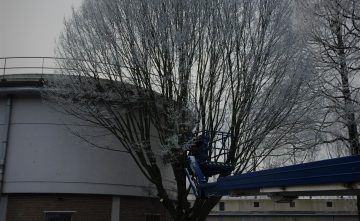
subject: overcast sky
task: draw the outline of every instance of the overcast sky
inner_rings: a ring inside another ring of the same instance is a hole
[[[53,56],[54,54],[55,41],[62,29],[64,16],[70,17],[72,5],[77,8],[83,0],[0,0],[0,57],[9,56]]]

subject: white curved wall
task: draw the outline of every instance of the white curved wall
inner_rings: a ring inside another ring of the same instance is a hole
[[[124,152],[116,152],[95,148],[71,133],[68,127],[74,128],[74,125],[63,126],[64,116],[43,103],[38,95],[14,95],[13,99],[10,135],[4,181],[4,192],[9,193],[80,193],[145,196],[154,195],[153,186],[146,180],[128,154]],[[170,175],[165,181],[167,188],[174,189],[174,184]],[[0,117],[4,112],[4,97],[1,97]],[[161,168],[167,174],[171,174],[170,168]],[[117,146],[122,147],[118,142]]]

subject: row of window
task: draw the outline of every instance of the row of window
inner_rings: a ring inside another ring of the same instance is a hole
[[[219,202],[219,210],[221,211],[225,211],[225,202]],[[333,202],[329,201],[327,201],[326,204],[327,207],[333,207]],[[256,202],[258,201],[254,202],[253,203],[253,207],[260,207],[260,202]],[[294,208],[296,205],[294,201],[293,201],[289,203],[289,207],[290,207]]]

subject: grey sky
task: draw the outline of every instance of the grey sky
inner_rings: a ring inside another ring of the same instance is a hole
[[[72,4],[75,8],[79,6],[82,0],[0,0],[0,57],[9,56],[54,56],[54,51],[55,41],[62,29],[64,16],[70,16]]]

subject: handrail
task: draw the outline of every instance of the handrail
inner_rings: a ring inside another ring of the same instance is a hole
[[[55,57],[43,56],[44,57],[35,56],[27,56],[29,57],[23,56],[12,56],[8,57],[0,57],[0,60],[20,59],[44,59],[61,60],[69,60],[78,61],[89,62],[99,64],[109,65],[114,66],[119,66],[119,64],[115,64],[111,63],[98,61],[94,60],[91,60],[79,58],[73,58],[57,57],[53,56]],[[123,65],[122,67],[124,67]]]
[[[48,56],[34,56],[30,57],[22,56],[13,56],[11,57],[0,57],[0,76],[3,75],[0,78],[5,79],[5,75],[28,74],[40,74],[42,79],[44,75],[52,74],[56,74],[56,71],[64,71],[89,73],[93,73],[101,75],[106,79],[108,78],[121,79],[121,81],[125,81],[129,79],[133,79],[131,71],[138,71],[138,68],[131,67],[117,63],[106,62],[94,60],[90,60],[79,58],[52,57]],[[85,68],[84,69],[78,68],[66,68],[58,66],[59,60],[73,61],[80,62],[87,66],[93,66],[95,65],[99,66],[100,70],[96,68],[97,70],[93,70]],[[147,73],[157,81],[161,81],[166,75],[159,74],[153,73]],[[111,65],[111,69],[116,70],[113,72],[106,72]],[[121,72],[121,76],[118,76],[118,69],[125,70]],[[33,64],[35,65],[29,65],[29,63]],[[19,65],[18,63],[22,63]]]
[[[53,74],[55,70],[59,70],[60,69],[56,64],[56,60],[60,59],[64,59],[66,58],[48,57],[22,57],[18,56],[20,57],[0,57],[0,63],[2,67],[0,67],[1,70],[2,68],[2,78],[4,79],[6,75],[15,74],[41,74],[42,77],[45,74]],[[29,73],[29,71],[24,71],[26,70],[33,70],[31,71],[35,73]],[[46,63],[45,60],[49,60]]]
[[[5,75],[14,74],[41,74],[41,78],[45,74],[54,74],[56,70],[79,71],[87,71],[83,70],[66,68],[65,69],[57,66],[57,60],[68,60],[86,62],[103,65],[118,66],[118,64],[114,64],[108,63],[77,58],[73,58],[53,57],[46,56],[42,57],[38,56],[29,57],[21,56],[13,56],[11,57],[0,57],[0,68],[2,71],[2,77],[4,80]],[[25,72],[19,70],[38,70],[38,72]],[[103,74],[107,73],[98,72],[96,73]],[[34,65],[29,65],[29,63],[34,63]],[[17,70],[17,72],[13,72],[12,70]],[[126,67],[120,66],[121,69]],[[18,64],[19,62],[25,65]],[[11,65],[12,62],[16,63]]]
[[[8,57],[0,57],[0,61],[2,59],[44,59],[42,58],[47,59],[68,59],[66,58],[59,57],[43,56],[10,56]]]

